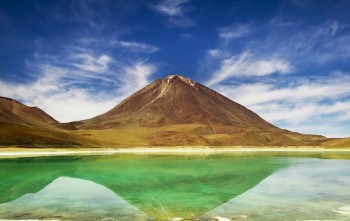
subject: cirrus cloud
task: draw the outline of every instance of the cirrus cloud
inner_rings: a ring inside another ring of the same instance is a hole
[[[147,85],[150,81],[151,75],[157,71],[157,65],[139,58],[131,62],[126,59],[119,59],[118,61],[106,51],[102,52],[97,52],[88,48],[83,48],[81,46],[69,46],[67,50],[55,55],[37,53],[31,58],[26,61],[26,74],[32,78],[24,83],[17,83],[0,81],[0,95],[18,100],[27,105],[36,106],[42,109],[50,115],[61,122],[68,122],[90,118],[103,113],[110,109],[123,99],[142,87]]]
[[[180,27],[184,27],[182,28],[189,27],[197,25],[196,24],[193,19],[189,18],[186,14],[186,13],[189,9],[185,6],[191,1],[187,0],[163,0],[157,3],[158,4],[151,5],[151,8],[155,11],[169,18],[167,20],[171,26]]]
[[[122,47],[132,51],[137,51],[147,53],[153,53],[159,51],[159,48],[155,46],[149,44],[132,41],[122,41],[114,40],[113,42],[112,40],[112,45],[114,45]]]
[[[232,77],[242,77],[261,76],[270,75],[275,73],[279,73],[283,74],[290,73],[293,69],[292,65],[287,61],[280,59],[276,58],[264,59],[257,59],[253,57],[250,53],[246,51],[238,56],[232,56],[221,61],[219,68],[213,73],[210,79],[205,83],[209,86],[212,86]],[[209,53],[212,56],[217,56],[219,52],[211,50]]]
[[[350,134],[346,127],[350,122],[350,75],[337,73],[327,77],[319,77],[306,79],[299,77],[295,77],[271,79],[264,82],[246,83],[238,85],[219,85],[213,86],[216,90],[235,101],[249,108],[261,116],[268,121],[283,128],[304,133],[313,133],[325,135],[329,137],[346,137]]]

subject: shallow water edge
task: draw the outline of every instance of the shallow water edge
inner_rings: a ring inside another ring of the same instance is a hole
[[[8,147],[0,147],[0,158],[7,158],[48,156],[75,155],[94,155],[117,154],[175,154],[208,154],[244,152],[318,152],[339,152],[350,153],[350,147],[346,148],[326,148],[315,146],[280,147],[245,147],[241,146],[229,147],[196,146],[195,146],[172,146],[168,147],[140,147],[118,148],[44,148],[30,148]]]

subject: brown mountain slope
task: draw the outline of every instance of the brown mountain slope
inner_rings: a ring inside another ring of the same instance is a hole
[[[58,124],[60,123],[40,109],[36,107],[30,107],[26,106],[15,100],[8,98],[4,97],[0,97],[0,122],[4,123],[8,123],[28,126],[31,125],[37,125]]]
[[[321,136],[304,135],[277,128],[264,120],[252,111],[214,91],[198,83],[179,75],[171,75],[165,78],[157,80],[129,97],[114,108],[107,112],[91,119],[73,123],[86,134],[87,129],[95,139],[110,145],[217,145],[256,145],[261,146],[270,145],[319,145],[325,138]]]
[[[0,145],[72,145],[77,145],[76,138],[61,129],[67,127],[63,124],[61,124],[43,111],[36,107],[29,107],[9,98],[0,97]]]
[[[335,148],[340,147],[346,147],[350,148],[350,138],[340,138],[338,139],[333,139],[324,143],[322,143],[322,146],[325,147]]]
[[[212,124],[225,125],[229,125],[238,129],[245,128],[252,128],[266,130],[272,130],[276,128],[251,111],[239,104],[232,101],[220,94],[202,85],[191,80],[178,75],[174,75],[166,78],[157,80],[134,94],[106,113],[84,122],[80,127],[99,129],[113,128],[119,125],[133,124],[145,127],[156,127],[177,124],[204,124],[208,125]]]

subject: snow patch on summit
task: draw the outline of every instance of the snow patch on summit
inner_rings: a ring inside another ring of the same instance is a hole
[[[170,82],[170,80],[176,75],[171,75],[167,77],[167,84],[166,85],[162,90],[159,95],[150,102],[148,104],[152,103],[156,100],[161,96],[162,96],[162,95],[168,86]]]
[[[172,79],[177,75],[169,75],[167,78],[167,82],[169,83],[171,79]]]
[[[161,91],[159,95],[147,104],[147,105],[152,103],[162,96],[166,89],[170,83],[171,80],[176,76],[180,78],[183,82],[193,87],[197,90],[199,89],[196,86],[196,82],[195,82],[190,79],[184,77],[178,74],[174,74],[176,75],[170,75],[166,77],[167,82],[165,86]],[[158,88],[154,90],[153,93],[155,93]]]
[[[190,85],[194,87],[195,86],[195,82],[191,81],[193,80],[188,79],[188,80],[190,84]]]
[[[190,79],[184,77],[180,75],[178,76],[186,83],[187,83],[193,87],[195,87],[195,85],[196,83]]]

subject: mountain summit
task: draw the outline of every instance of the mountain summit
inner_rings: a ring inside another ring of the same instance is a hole
[[[140,145],[215,145],[224,146],[239,145],[256,145],[260,146],[269,145],[316,145],[324,138],[320,136],[303,135],[278,128],[263,119],[252,111],[203,85],[180,75],[170,75],[165,78],[156,80],[127,98],[108,112],[90,119],[73,123],[78,129],[98,131],[97,139],[108,140],[113,144]]]
[[[225,125],[240,130],[243,128],[249,128],[259,130],[272,130],[276,128],[245,107],[206,87],[192,80],[179,75],[171,75],[165,78],[157,80],[130,96],[118,105],[109,111],[103,114],[83,122],[80,128],[99,129],[106,129],[133,124],[143,127],[160,127],[177,124],[199,124],[211,126],[212,125]]]

